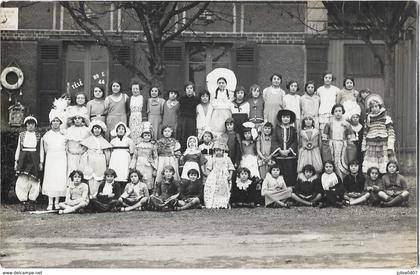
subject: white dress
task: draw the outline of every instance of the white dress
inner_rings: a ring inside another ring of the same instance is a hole
[[[67,181],[67,162],[65,142],[65,137],[63,133],[50,130],[43,136],[41,145],[46,153],[44,172],[44,177],[42,189],[42,193],[50,197],[64,197],[66,193]]]
[[[198,133],[198,139],[200,140],[202,136],[204,133],[205,129],[209,127],[211,118],[213,112],[213,108],[211,104],[208,104],[207,111],[207,113],[205,112],[203,107],[202,104],[200,104],[196,106],[197,116],[196,122]]]
[[[109,164],[109,168],[114,169],[117,175],[115,181],[119,181],[126,182],[128,179],[129,167],[131,160],[131,156],[134,152],[135,147],[133,141],[125,136],[121,139],[118,137],[113,138],[110,143],[113,147],[111,156]]]

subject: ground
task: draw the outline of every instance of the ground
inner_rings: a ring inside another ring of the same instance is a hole
[[[18,205],[1,205],[1,252],[0,263],[2,267],[160,267],[209,268],[213,267],[234,268],[260,268],[264,267],[297,268],[366,268],[370,267],[385,268],[415,268],[417,258],[417,217],[416,178],[409,177],[410,207],[380,208],[364,206],[346,207],[342,209],[330,208],[321,209],[315,208],[296,207],[289,209],[268,209],[264,208],[248,209],[213,210],[209,209],[162,213],[144,212],[57,215],[53,214],[36,215],[18,212]]]

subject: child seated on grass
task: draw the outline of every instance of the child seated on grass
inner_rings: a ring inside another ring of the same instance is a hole
[[[146,207],[147,210],[158,211],[168,211],[173,210],[176,205],[179,194],[179,183],[174,179],[175,171],[173,166],[168,165],[163,167],[162,174],[162,180],[156,183],[154,194],[150,196],[147,202]]]
[[[323,192],[321,183],[319,178],[316,174],[315,169],[311,164],[307,164],[302,168],[302,172],[298,176],[297,182],[293,192],[303,201],[302,205],[309,206],[314,206],[318,204],[322,197]]]
[[[89,189],[87,184],[82,180],[84,180],[83,171],[75,170],[70,173],[71,184],[67,188],[65,201],[60,203],[59,204],[60,209],[58,213],[61,214],[65,214],[72,213],[77,211],[81,212],[82,209],[86,207],[89,203]]]
[[[231,197],[230,199],[232,207],[249,207],[253,208],[257,203],[257,184],[259,181],[259,179],[255,177],[251,177],[251,173],[249,169],[244,167],[240,167],[237,172],[237,176],[233,183],[231,191]]]
[[[104,181],[100,184],[97,192],[92,198],[90,203],[91,207],[94,211],[98,212],[117,211],[116,207],[118,203],[118,199],[121,194],[121,188],[119,184],[115,180],[117,176],[116,172],[112,169],[108,168],[104,174]]]
[[[392,160],[388,162],[386,168],[387,174],[383,175],[382,180],[383,184],[381,189],[378,193],[379,198],[383,201],[379,204],[383,207],[402,206],[408,206],[409,193],[407,189],[407,183],[404,177],[399,174],[399,168],[397,162]]]
[[[129,181],[125,187],[124,191],[118,200],[119,204],[123,206],[120,210],[122,212],[126,212],[134,210],[142,210],[142,208],[147,202],[149,195],[148,189],[146,183],[142,182],[143,176],[138,170],[133,170],[129,172]]]
[[[343,206],[344,190],[342,182],[340,177],[336,174],[333,161],[327,160],[324,164],[324,171],[321,176],[321,182],[323,189],[323,195],[322,202],[318,205],[322,208],[328,206],[334,206],[340,208]]]
[[[199,174],[199,171],[195,169],[190,169],[187,173],[188,179],[182,179],[179,188],[179,195],[178,199],[177,204],[174,208],[174,210],[178,211],[197,208],[201,208],[201,203],[203,200],[203,185],[198,178]]]
[[[378,177],[380,176],[379,168],[375,167],[370,167],[367,171],[367,175],[365,185],[365,191],[369,192],[370,196],[368,202],[370,206],[375,206],[379,205],[380,201],[380,199],[378,195],[379,190],[380,191],[382,185],[382,179]]]
[[[343,181],[345,193],[344,196],[344,203],[347,205],[354,205],[361,204],[368,201],[369,197],[370,197],[370,193],[365,191],[365,176],[361,172],[359,164],[357,160],[354,160],[349,163],[350,174],[345,176]]]

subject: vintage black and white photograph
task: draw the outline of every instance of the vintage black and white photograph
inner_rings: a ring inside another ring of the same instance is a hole
[[[151,268],[316,269],[379,268],[403,270],[418,270],[418,188],[419,3],[415,1],[49,1],[2,1],[0,5],[1,178],[0,235],[0,267],[5,270],[60,268]]]

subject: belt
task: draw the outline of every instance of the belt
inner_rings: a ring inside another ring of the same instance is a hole
[[[23,147],[22,150],[23,151],[36,152],[36,147]]]

